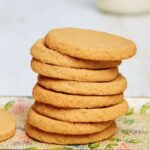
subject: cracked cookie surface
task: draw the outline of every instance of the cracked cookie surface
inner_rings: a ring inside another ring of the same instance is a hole
[[[112,121],[103,122],[99,123],[79,123],[81,122],[76,123],[63,121],[57,120],[56,119],[44,116],[38,113],[32,108],[29,111],[28,118],[27,122],[31,125],[37,128],[46,132],[61,134],[65,134],[66,135],[68,134],[73,135],[90,134],[102,131],[103,130],[108,127],[108,126],[112,124]]]
[[[50,89],[59,92],[71,94],[89,95],[113,95],[123,93],[127,87],[127,82],[125,78],[125,77],[120,74],[114,80],[107,82],[85,82],[69,81],[56,79],[43,76],[39,75],[38,78],[38,84],[47,89]]]
[[[83,59],[91,60],[108,61],[112,61],[126,59],[135,55],[136,51],[136,46],[134,42],[125,38],[115,35],[103,32],[99,32],[97,31],[84,29],[74,28],[60,28],[49,31],[45,38],[45,42],[46,46],[60,52],[61,53],[75,57]]]
[[[93,61],[82,59],[80,59],[73,57],[62,54],[56,51],[46,47],[44,43],[44,39],[40,39],[32,46],[31,51],[31,55],[38,60],[40,60],[40,61],[48,64],[52,64],[58,66],[68,67],[72,68],[93,69],[103,69],[117,67],[119,64],[120,66],[121,61]]]
[[[122,92],[121,94],[101,96],[92,96],[78,95],[74,95],[62,93],[57,92],[50,90],[48,90],[44,88],[37,84],[36,84],[34,88],[33,89],[33,96],[36,101],[43,103],[52,105],[58,107],[75,108],[92,108],[101,107],[105,107],[117,104],[123,101],[123,96]]]
[[[102,81],[110,81],[116,78],[118,74],[118,68],[113,68],[100,70],[96,70],[80,69],[71,68],[56,66],[48,64],[43,63],[35,59],[32,59],[31,66],[33,70],[34,71],[44,76],[49,77],[61,79],[67,80],[80,81],[87,81],[91,82]]]
[[[39,113],[46,116],[60,120],[72,122],[101,122],[106,121],[113,120],[125,114],[128,110],[128,105],[127,101],[124,100],[124,101],[118,104],[112,106],[101,108],[83,109],[77,109],[63,108],[55,107],[48,105],[47,105],[40,103],[35,103],[34,105],[34,109]]]
[[[31,137],[39,141],[48,143],[59,144],[86,144],[95,142],[104,140],[110,137],[116,132],[117,128],[115,121],[113,124],[108,127],[104,130],[100,132],[94,134],[90,134],[85,136],[86,135],[69,135],[57,134],[46,132],[45,132],[34,127],[28,124],[26,124],[25,129],[26,133]]]

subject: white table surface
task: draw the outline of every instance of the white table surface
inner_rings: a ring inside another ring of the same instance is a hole
[[[39,38],[43,37],[50,29],[58,27],[77,27],[93,29],[110,32],[124,36],[133,39],[137,43],[138,51],[137,55],[132,59],[124,61],[120,67],[120,71],[127,77],[128,81],[128,88],[126,92],[126,96],[134,97],[133,96],[139,97],[137,96],[145,97],[150,96],[150,28],[150,14],[148,14],[137,16],[115,16],[101,13],[97,8],[95,0],[0,0],[0,96],[15,96],[31,95],[32,88],[36,80],[36,74],[33,73],[30,68],[30,60],[31,58],[29,53],[31,45]]]

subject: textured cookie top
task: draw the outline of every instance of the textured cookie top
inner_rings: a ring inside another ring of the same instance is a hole
[[[16,124],[14,116],[12,115],[8,112],[7,112],[2,109],[0,109],[0,141],[6,140],[7,139],[14,135],[15,133]]]
[[[39,141],[48,143],[59,144],[85,144],[92,143],[106,139],[110,137],[116,132],[117,128],[115,121],[113,124],[108,127],[104,130],[103,131],[92,134],[84,135],[71,135],[57,134],[46,132],[36,128],[27,123],[25,127],[25,130],[28,135],[33,138]]]
[[[69,81],[56,79],[47,77],[40,75],[38,77],[38,84],[47,89],[50,89],[59,92],[67,93],[72,94],[90,95],[113,95],[118,94],[124,92],[127,87],[127,81],[120,73],[115,79],[109,82],[87,82]]]
[[[28,118],[27,122],[31,125],[39,129],[47,132],[61,134],[78,135],[91,134],[102,131],[112,124],[112,121],[103,122],[97,123],[88,123],[76,122],[76,123],[64,121],[58,120],[54,118],[47,117],[36,112],[32,107],[29,111]]]
[[[47,104],[52,105],[56,107],[71,108],[97,108],[109,106],[117,104],[123,101],[123,96],[122,92],[121,94],[105,96],[92,96],[74,95],[62,93],[57,92],[50,90],[48,90],[42,87],[37,84],[36,84],[34,88],[33,89],[33,96],[36,101]]]
[[[44,43],[44,39],[40,39],[32,46],[31,51],[31,55],[38,60],[44,63],[50,64],[58,66],[69,67],[74,68],[91,69],[103,69],[116,67],[122,62],[120,61],[94,61],[82,59],[80,59],[73,57],[68,56],[46,47]]]
[[[66,67],[57,66],[49,64],[46,64],[33,58],[31,62],[31,66],[32,70],[39,74],[43,75],[43,76],[55,78],[60,79],[76,81],[81,81],[94,82],[98,81],[96,82],[110,81],[116,78],[118,74],[118,68],[113,68],[97,70],[82,69],[78,69]]]
[[[56,29],[52,30],[46,35],[45,39],[45,43],[48,47],[65,54],[74,57],[91,60],[98,60],[100,61],[105,60],[110,61],[126,59],[136,54],[136,46],[134,42],[132,41],[119,36],[114,35],[107,33],[94,31],[92,30],[88,30],[73,28],[59,28],[61,29]]]
[[[92,123],[93,122],[95,123],[108,121],[113,120],[123,115],[125,115],[128,110],[128,105],[127,101],[124,100],[120,103],[112,106],[100,108],[84,109],[66,108],[62,108],[56,107],[49,105],[48,105],[41,103],[36,102],[33,107],[39,113],[45,116],[46,116],[57,119],[58,120],[66,121],[75,123],[75,122],[79,123],[78,122],[86,123],[85,122],[89,123],[88,122]],[[68,127],[67,129],[69,130]]]

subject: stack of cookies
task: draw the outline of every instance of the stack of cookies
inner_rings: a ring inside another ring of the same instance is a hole
[[[38,40],[33,46],[31,50],[32,59],[31,66],[34,71],[39,74],[38,76],[38,80],[33,90],[33,95],[35,102],[29,111],[26,127],[26,133],[33,138],[43,142],[59,144],[85,144],[100,141],[109,138],[116,132],[117,128],[115,121],[116,118],[123,115],[127,112],[128,108],[127,102],[124,98],[123,92],[124,92],[127,86],[127,82],[124,76],[119,73],[118,67],[123,59],[126,59],[132,56],[136,53],[136,47],[134,42],[118,36],[102,32],[72,28],[61,28],[52,30],[47,34],[45,38]]]

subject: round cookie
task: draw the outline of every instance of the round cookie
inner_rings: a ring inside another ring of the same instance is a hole
[[[52,133],[63,134],[76,135],[87,134],[91,134],[102,131],[103,130],[109,126],[112,122],[112,121],[97,123],[75,123],[63,121],[61,121],[50,118],[47,117],[37,113],[33,108],[31,108],[28,115],[28,119],[27,122],[31,125],[43,131]]]
[[[119,73],[118,77],[113,80],[109,82],[85,82],[69,81],[56,79],[50,78],[43,76],[39,75],[38,78],[38,84],[47,89],[50,89],[59,92],[67,93],[72,94],[90,95],[112,95],[121,93],[125,90],[127,86],[127,82],[125,78],[120,74]]]
[[[45,38],[45,42],[46,46],[61,53],[74,57],[90,60],[105,61],[114,61],[119,60],[126,59],[136,54],[136,46],[134,42],[125,38],[111,34],[103,32],[101,32],[90,30],[74,28],[58,28],[60,29],[55,29],[50,31],[46,36]]]
[[[8,139],[15,135],[16,129],[16,122],[14,116],[9,113],[10,112],[5,111],[2,109],[0,109],[0,142]]]
[[[119,64],[120,66],[121,61],[92,61],[80,59],[72,57],[65,55],[53,50],[46,47],[44,43],[44,39],[40,39],[32,46],[31,51],[31,55],[38,60],[40,60],[40,61],[48,64],[52,64],[58,66],[69,67],[74,68],[91,69],[101,69],[117,67]]]
[[[43,131],[31,126],[32,125],[26,124],[25,129],[27,134],[31,137],[39,141],[48,143],[59,144],[86,144],[101,141],[109,138],[113,135],[114,135],[117,129],[117,127],[115,123],[113,123],[113,124],[101,132],[95,133],[96,134],[82,135],[69,135],[57,134],[46,132]]]
[[[116,68],[107,69],[103,70],[95,70],[79,69],[69,68],[57,66],[52,65],[48,64],[45,64],[35,59],[32,59],[31,66],[32,68],[35,72],[40,74],[44,76],[55,78],[68,80],[81,81],[89,81],[93,82],[100,81],[110,81],[117,77],[118,73],[118,69]]]
[[[128,110],[128,104],[124,99],[124,101],[118,104],[112,106],[101,108],[83,109],[77,109],[61,108],[55,107],[48,105],[47,105],[40,103],[35,103],[34,105],[34,109],[39,113],[46,116],[60,120],[64,121],[75,122],[101,122],[106,121],[113,120],[125,114]]]
[[[123,95],[122,93],[120,94],[108,96],[90,96],[74,95],[59,93],[54,91],[48,90],[42,87],[37,84],[33,89],[33,93],[32,91],[33,96],[36,101],[41,102],[47,104],[49,104],[57,107],[74,108],[89,108],[104,107],[114,105],[119,103],[123,101]]]

